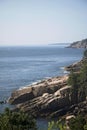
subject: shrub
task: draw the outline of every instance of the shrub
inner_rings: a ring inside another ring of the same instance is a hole
[[[7,130],[5,129],[10,130],[37,130],[36,125],[36,121],[32,118],[33,117],[29,115],[22,112],[11,112],[8,108],[3,112],[5,113],[0,114],[0,130]]]

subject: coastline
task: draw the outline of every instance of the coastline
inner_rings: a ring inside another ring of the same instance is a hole
[[[71,111],[72,104],[71,103],[71,96],[70,94],[71,86],[68,85],[67,82],[69,76],[68,76],[70,72],[70,68],[72,71],[72,67],[73,68],[77,70],[79,62],[79,61],[77,62],[72,64],[67,67],[63,67],[61,66],[60,68],[63,73],[63,75],[61,76],[49,77],[45,77],[47,78],[38,81],[26,86],[24,86],[20,88],[15,91],[12,92],[11,96],[8,100],[8,103],[13,105],[16,107],[12,110],[14,111],[18,111],[21,110],[28,113],[32,113],[35,117],[53,117],[66,115],[67,112]]]
[[[78,111],[80,111],[80,106],[82,105],[78,104],[73,104],[71,103],[71,99],[70,94],[71,86],[68,86],[67,81],[69,76],[67,73],[66,75],[53,77],[47,78],[45,79],[25,87],[21,89],[17,90],[12,93],[10,99],[9,97],[8,103],[9,103],[16,106],[13,110],[13,111],[17,111],[21,110],[28,113],[32,113],[33,116],[37,118],[40,117],[50,118],[55,117],[53,118],[60,117],[68,114],[67,113],[67,112],[72,113],[70,114],[74,113],[75,108],[78,107],[79,109]],[[64,70],[69,71],[70,71],[70,69],[70,68],[76,71],[77,70],[78,72],[78,67],[80,70],[81,66],[81,65],[84,60],[82,58],[82,60],[72,64],[67,67],[64,67]],[[85,102],[83,102],[83,105],[85,105]],[[80,65],[80,69],[79,67]],[[69,69],[67,69],[68,67]]]
[[[21,110],[26,113],[30,113],[36,118],[37,124],[38,126],[38,119],[43,119],[41,121],[43,125],[45,121],[46,125],[48,124],[47,120],[54,120],[59,118],[60,119],[66,119],[69,117],[77,116],[75,115],[82,112],[83,109],[86,113],[87,107],[87,101],[81,102],[77,104],[71,104],[71,102],[70,98],[71,98],[69,93],[70,93],[71,86],[68,86],[67,82],[68,76],[68,75],[72,69],[74,70],[78,70],[78,65],[82,65],[78,63],[81,63],[82,61],[83,60],[76,62],[66,67],[62,67],[63,71],[66,71],[67,75],[52,77],[47,77],[44,79],[38,81],[40,82],[35,82],[31,84],[28,87],[28,85],[23,88],[21,88],[12,93],[11,97],[8,102],[16,106],[14,109],[10,109],[13,111],[19,111]],[[64,82],[63,83],[63,78],[65,78]],[[10,100],[12,97],[13,95],[13,99],[11,100]],[[18,102],[21,101],[23,102]],[[42,89],[42,93],[41,91]],[[50,93],[49,91],[50,89]],[[40,92],[40,96],[39,94]],[[45,127],[47,128],[47,126]],[[80,67],[81,69],[81,66]],[[68,68],[70,69],[67,69]]]

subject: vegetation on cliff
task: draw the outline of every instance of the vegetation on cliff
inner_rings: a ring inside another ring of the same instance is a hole
[[[72,104],[74,99],[76,103],[78,103],[85,100],[87,95],[87,61],[86,59],[83,63],[81,68],[79,72],[75,73],[74,74],[73,69],[70,73],[68,81],[68,84],[72,86],[71,89],[71,96],[72,100],[71,98]],[[87,58],[87,50],[85,50],[84,53],[84,57]]]
[[[0,114],[0,130],[37,130],[36,125],[36,123],[35,120],[32,118],[33,117],[25,113],[21,112],[11,112],[8,108],[3,112],[5,113]]]
[[[68,84],[72,86],[71,89],[70,96],[71,94],[70,98],[71,96],[71,103],[72,105],[76,103],[77,105],[80,102],[84,101],[85,99],[86,101],[87,93],[87,60],[85,60],[82,65],[82,67],[79,72],[75,73],[77,72],[73,72],[73,69],[70,73],[68,81]],[[75,118],[71,118],[68,123],[68,125],[65,120],[65,123],[59,122],[61,123],[57,122],[53,122],[49,123],[49,129],[47,130],[55,130],[53,129],[57,130],[59,127],[59,130],[68,130],[66,129],[71,130],[87,130],[87,113],[83,113],[85,112],[81,113],[83,115],[79,115],[79,112],[78,115],[74,115],[76,116]],[[84,58],[87,58],[87,50],[85,50],[84,54]]]
[[[63,122],[59,121],[55,121],[57,122],[52,121],[48,123],[48,130],[66,130],[66,124],[62,121]]]
[[[75,118],[71,118],[67,124],[67,121],[63,122],[64,121],[60,121],[54,122],[55,121],[50,122],[48,126],[48,130],[87,130],[87,119],[83,117],[80,115]]]
[[[72,118],[69,123],[70,130],[87,130],[87,120],[83,117],[80,115],[75,118]]]

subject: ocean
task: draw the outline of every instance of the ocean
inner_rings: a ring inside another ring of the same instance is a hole
[[[83,49],[77,49],[69,48],[65,48],[65,46],[57,45],[47,45],[49,46],[39,47],[41,46],[37,47],[0,47],[0,101],[5,100],[7,100],[12,92],[13,91],[28,85],[46,78],[51,77],[63,75],[66,73],[63,68],[66,66],[78,61],[82,58],[83,54]],[[3,111],[6,106],[10,106],[6,104],[7,105],[2,104],[4,105],[0,105],[0,110]],[[42,120],[42,125],[43,123],[43,118]],[[40,124],[41,126],[41,123]]]

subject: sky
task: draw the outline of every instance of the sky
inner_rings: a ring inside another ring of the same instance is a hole
[[[12,45],[10,46],[21,45],[45,45],[53,43],[71,43],[74,41],[75,41],[87,38],[87,0],[0,0],[0,46],[5,46]]]

